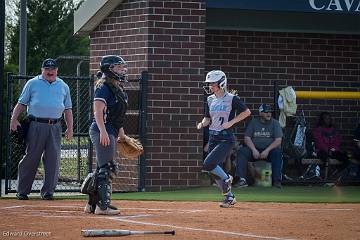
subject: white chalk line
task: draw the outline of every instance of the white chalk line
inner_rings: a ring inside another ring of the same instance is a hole
[[[344,208],[317,208],[319,209],[313,208],[315,209],[276,209],[277,212],[299,212],[310,211],[308,212],[317,211],[351,211],[354,209]],[[272,211],[275,209],[269,208],[270,209],[266,209],[262,208],[264,209],[248,209],[251,211]]]
[[[0,209],[9,209],[24,208],[28,207],[31,209],[22,209],[21,212],[30,212],[34,213],[39,215],[43,216],[48,210],[44,209],[45,208],[70,208],[74,209],[74,208],[78,209],[83,207],[80,205],[47,205],[43,206],[37,205],[21,205],[17,206],[13,206],[1,208]],[[151,211],[155,211],[162,212],[159,214],[174,214],[172,213],[184,214],[200,212],[205,212],[208,210],[188,210],[180,209],[158,208],[137,208],[133,207],[125,208],[122,207],[119,209],[124,210],[134,210]],[[56,211],[52,211],[52,213],[76,213],[79,211],[59,210],[54,210]],[[12,213],[19,213],[20,209],[19,211],[12,211]],[[146,216],[155,216],[150,214]]]
[[[193,209],[189,210],[183,209],[161,208],[147,208],[131,207],[125,208],[127,207],[120,207],[121,209],[128,210],[138,210],[155,211],[159,211],[178,212],[183,212],[187,213],[202,212],[207,211],[209,210],[199,209]],[[35,208],[75,208],[84,207],[81,205],[19,205],[17,206],[1,207],[0,209],[9,209],[26,207]]]
[[[1,207],[0,209],[6,209],[21,208],[25,207],[36,208],[72,208],[76,207],[77,208],[82,206],[80,205],[13,205],[15,206]]]
[[[157,226],[173,228],[187,230],[192,231],[196,231],[214,233],[218,233],[228,235],[232,235],[245,237],[252,238],[263,239],[284,240],[296,240],[292,238],[287,238],[275,237],[258,235],[246,233],[233,232],[227,231],[209,229],[195,228],[189,227],[185,227],[168,224],[162,224],[147,222],[137,221],[125,219],[123,219],[116,217],[110,217],[109,219],[130,223],[144,225]]]
[[[56,208],[63,207],[74,208],[78,208],[82,207],[80,205],[66,206],[40,206],[24,205],[20,205],[18,206],[13,206],[0,208],[1,209],[13,209],[25,207],[36,208],[33,210],[31,209],[26,209],[19,211],[11,212],[14,213],[19,213],[23,214],[25,210],[25,212],[29,213],[30,214],[24,216],[37,216],[44,217],[65,218],[84,218],[84,216],[83,215],[79,216],[74,215],[68,216],[70,215],[53,215],[53,213],[79,213],[79,211],[75,211],[57,210],[49,212],[48,210],[44,209],[43,208],[58,207]],[[121,216],[121,218],[131,218],[150,217],[155,215],[153,214],[137,214],[135,215]],[[96,215],[94,216],[87,216],[87,218],[95,218],[104,217],[100,215]],[[34,210],[36,209],[37,208],[41,208],[41,209]],[[134,208],[129,208],[132,209],[136,209]],[[122,208],[120,209],[124,209],[126,208]]]
[[[320,208],[298,209],[283,209],[265,208],[261,208],[253,209],[249,208],[247,209],[240,209],[240,211],[272,211],[276,210],[278,212],[301,212],[324,211],[322,212],[331,211],[353,211],[353,209],[351,208]],[[218,210],[215,210],[193,209],[189,210],[183,209],[161,208],[149,208],[131,207],[125,208],[127,207],[120,207],[120,209],[125,210],[137,210],[152,211],[156,211],[172,213],[174,212],[179,213],[189,213],[214,212]],[[83,207],[80,205],[75,205],[71,206],[67,205],[62,206],[58,205],[60,206],[46,206],[44,207],[53,208],[76,208]],[[32,207],[42,208],[45,206],[33,206],[29,205],[27,206]],[[27,205],[22,205],[24,206],[20,206],[18,207],[23,207]]]
[[[20,208],[28,206],[26,205],[17,205],[15,206],[1,207],[0,209],[9,209]]]
[[[32,214],[29,216],[35,216],[51,218],[69,218],[73,219],[77,218],[84,219],[84,217],[83,215],[79,216],[81,215],[47,215],[39,214],[34,213],[36,214]],[[126,219],[136,218],[151,217],[155,215],[150,214],[138,214],[136,215],[120,216],[117,218]],[[100,218],[109,219],[109,217],[107,215],[106,217],[103,215],[90,215],[90,214],[85,217],[88,218],[98,219]]]
[[[122,208],[121,206],[121,209],[132,210],[138,210],[155,211],[161,211],[172,212],[185,213],[189,213],[204,212],[208,211],[208,210],[201,209],[203,210],[195,209],[190,210],[182,209],[175,209],[159,208],[134,208],[136,207],[130,208]]]
[[[182,213],[194,213],[198,212],[217,211],[215,210],[193,209],[189,210],[183,209],[161,208],[147,208],[131,207],[125,208],[127,207],[120,207],[120,209],[129,210],[136,210],[157,211],[177,212]],[[36,208],[75,208],[84,207],[81,205],[46,205],[48,206],[40,205],[13,205],[15,206],[1,207],[0,209],[6,209],[21,208],[25,207]],[[307,209],[276,209],[277,212],[281,211],[288,212],[294,212],[315,211],[351,211],[354,209],[348,208],[311,208]],[[241,209],[241,211],[272,211],[275,209],[273,208],[259,208],[253,209],[250,208],[246,209]]]
[[[169,224],[162,224],[147,222],[130,220],[130,219],[146,217],[151,217],[155,215],[149,214],[137,214],[139,215],[113,217],[97,215],[98,216],[88,216],[85,218],[97,219],[101,218],[106,219],[119,221],[133,224],[144,225],[166,227],[191,231],[205,232],[229,235],[245,237],[259,239],[285,240],[296,240],[293,238],[286,238],[266,236],[252,234],[248,233],[244,233],[225,231],[219,230],[207,229],[187,227],[178,226]],[[46,215],[38,213],[36,214],[31,214],[32,217],[36,216],[50,218],[67,218],[71,219],[78,218],[84,219],[84,216],[62,215],[63,216],[57,215],[59,216],[53,215]]]

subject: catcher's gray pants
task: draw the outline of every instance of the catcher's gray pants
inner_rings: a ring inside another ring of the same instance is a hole
[[[109,163],[111,161],[113,161],[116,154],[116,139],[114,135],[110,134],[109,135],[110,143],[108,146],[104,146],[100,144],[100,133],[96,131],[92,130],[89,131],[90,138],[93,144],[95,149],[96,155],[97,166],[100,168],[105,165]]]
[[[22,160],[19,162],[18,169],[18,181],[17,192],[20,194],[29,194],[33,183],[40,159],[41,158],[43,162],[45,172],[44,181],[41,191],[41,195],[49,194],[52,195],[56,187],[58,180],[60,162],[61,144],[61,136],[62,130],[60,122],[54,124],[42,123],[31,121],[26,139],[26,153]]]
[[[100,144],[100,133],[91,129],[89,132],[90,138],[95,148],[96,155],[97,167],[99,168],[99,172],[97,182],[98,186],[97,191],[97,205],[103,210],[107,209],[111,202],[111,186],[109,180],[110,173],[109,162],[113,162],[116,152],[116,139],[114,135],[109,134],[110,143],[107,147]],[[93,204],[92,196],[89,195],[89,204]]]

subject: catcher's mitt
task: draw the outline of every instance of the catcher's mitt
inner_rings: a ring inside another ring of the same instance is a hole
[[[131,137],[125,136],[125,139],[122,141],[118,142],[117,148],[121,155],[126,158],[131,159],[135,159],[139,157],[144,152],[143,147],[140,141]]]

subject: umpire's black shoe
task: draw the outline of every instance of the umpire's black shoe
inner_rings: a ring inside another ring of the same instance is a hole
[[[25,194],[21,194],[17,193],[16,196],[18,200],[29,200],[28,196]]]
[[[49,194],[46,194],[41,196],[42,200],[54,200],[54,199],[53,195]]]

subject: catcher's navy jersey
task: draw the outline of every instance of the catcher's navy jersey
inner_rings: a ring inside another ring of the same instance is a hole
[[[246,105],[241,101],[239,97],[230,93],[226,92],[224,96],[220,98],[216,98],[215,93],[207,98],[207,103],[205,110],[205,115],[207,118],[211,118],[211,123],[208,130],[220,131],[224,130],[222,124],[231,120],[235,117],[235,112],[241,113],[247,109]]]
[[[94,101],[100,101],[104,102],[107,108],[108,108],[115,105],[116,103],[116,99],[115,97],[107,85],[104,84],[95,90],[94,95]],[[109,123],[111,122],[106,121],[106,117],[107,112],[105,112],[104,115],[104,121],[107,132],[116,136],[118,135],[118,131]],[[99,129],[96,123],[95,118],[93,118],[93,121],[90,127],[90,129],[94,130],[98,132],[99,132]],[[127,95],[125,97],[127,102],[128,97]]]

